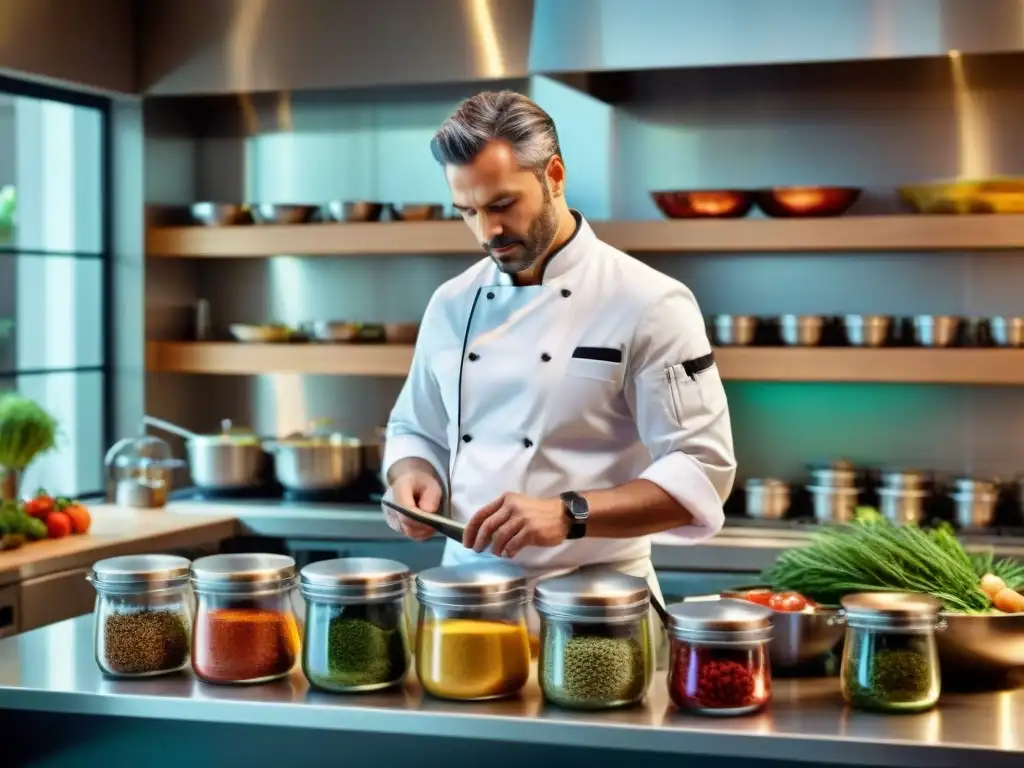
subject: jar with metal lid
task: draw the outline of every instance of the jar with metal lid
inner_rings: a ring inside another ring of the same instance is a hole
[[[940,692],[939,664],[934,630],[941,627],[939,615],[941,603],[934,598],[924,595],[897,593],[862,593],[846,596],[842,601],[847,628],[841,670],[842,695],[851,706],[867,710],[886,712],[916,712],[929,709],[937,702]]]
[[[295,560],[287,556],[270,554],[222,554],[200,558],[192,563],[191,576],[197,603],[192,646],[192,668],[197,677],[207,683],[240,684],[267,682],[288,675],[294,667],[300,647],[300,634],[293,599],[296,582]]]
[[[672,640],[672,653],[669,672],[669,689],[671,698],[680,708],[702,714],[728,716],[752,713],[764,707],[771,698],[771,674],[768,650],[772,629],[772,611],[766,607],[735,599],[677,603],[668,607]]]
[[[647,692],[653,670],[654,647],[650,613],[650,594],[646,581],[642,578],[614,572],[594,572],[561,577],[539,582],[535,591],[534,605],[541,618],[539,677],[542,692],[547,700],[566,708],[589,709],[607,709],[626,706],[639,702]]]
[[[95,563],[88,578],[96,590],[94,643],[95,659],[102,672],[114,677],[148,677],[176,672],[188,667],[193,605],[189,583],[189,559],[168,555],[134,555],[109,558]]]
[[[314,687],[333,692],[350,692],[378,690],[402,683],[408,669],[410,656],[405,618],[405,601],[410,573],[406,566],[395,561],[377,558],[343,558],[317,562],[303,568],[300,574],[300,591],[306,602],[306,611],[302,660],[304,674]]]
[[[530,652],[526,616],[527,590],[525,574],[521,569],[504,563],[495,562],[432,568],[419,573],[416,582],[417,597],[420,604],[416,648],[416,670],[420,683],[428,693],[441,698],[461,700],[479,700],[500,698],[517,694],[527,682],[530,672]]]

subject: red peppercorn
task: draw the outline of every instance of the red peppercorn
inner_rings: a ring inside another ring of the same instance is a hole
[[[700,711],[733,710],[753,711],[766,703],[770,696],[770,680],[766,653],[763,646],[739,650],[717,647],[703,647],[675,641],[673,651],[673,663],[670,679],[670,692],[678,707]]]

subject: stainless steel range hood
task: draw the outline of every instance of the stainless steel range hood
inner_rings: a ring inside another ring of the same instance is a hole
[[[954,49],[966,53],[992,53],[1024,50],[1024,3],[1019,0],[627,0],[535,0],[530,68],[533,73],[586,72],[921,57],[944,55]]]
[[[139,70],[141,91],[148,95],[177,95],[405,85],[526,77],[533,6],[532,0],[147,0],[139,3]]]

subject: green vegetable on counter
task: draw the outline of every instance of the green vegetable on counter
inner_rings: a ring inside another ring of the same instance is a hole
[[[56,447],[57,420],[34,401],[19,394],[10,392],[0,395],[0,467],[21,471],[37,457]]]
[[[992,561],[991,556],[973,557],[964,549],[950,526],[944,525],[929,531],[912,525],[897,526],[875,514],[859,514],[852,524],[824,529],[812,535],[810,545],[785,551],[763,576],[775,591],[795,591],[826,605],[837,605],[845,595],[860,592],[881,591],[922,593],[937,597],[947,610],[969,613],[989,611],[991,600],[979,587],[982,572],[993,572],[1003,577],[1008,586],[1018,589],[1024,586],[1024,566],[1013,560]]]
[[[0,535],[20,535],[29,540],[40,540],[47,537],[47,528],[43,521],[29,516],[18,504],[11,502],[3,502],[0,506]]]

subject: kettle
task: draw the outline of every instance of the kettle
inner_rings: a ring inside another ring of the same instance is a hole
[[[168,494],[173,484],[173,470],[187,466],[184,461],[173,458],[169,445],[159,438],[143,435],[137,438],[124,438],[111,447],[104,459],[107,475],[107,502],[121,506],[135,508],[161,508],[166,505]]]

